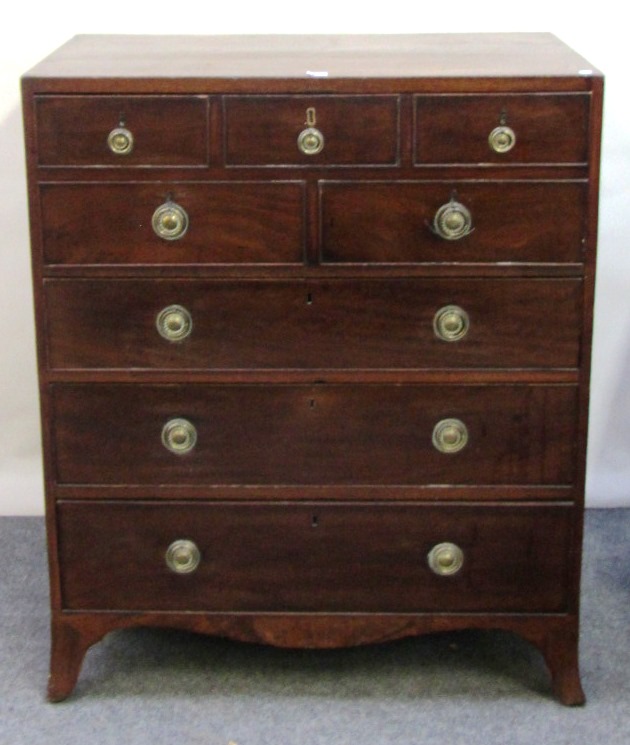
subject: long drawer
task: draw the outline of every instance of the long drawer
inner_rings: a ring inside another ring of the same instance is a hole
[[[188,385],[58,384],[52,385],[52,434],[56,482],[70,484],[328,485],[501,484],[569,484],[573,481],[577,387],[570,385]]]
[[[567,605],[567,577],[574,511],[567,506],[467,506],[304,504],[253,504],[91,503],[71,502],[58,505],[59,546],[62,574],[63,607],[70,609],[114,610],[308,612],[562,612]]]
[[[250,182],[231,182],[198,183],[164,182],[130,183],[46,183],[40,185],[44,234],[44,262],[50,264],[219,264],[302,263],[304,258],[304,186],[300,181]]]
[[[579,360],[579,321],[582,281],[573,279],[431,279],[393,280],[204,281],[194,280],[54,280],[46,282],[49,364],[54,369],[106,368],[187,369],[225,369],[496,368],[576,368]]]

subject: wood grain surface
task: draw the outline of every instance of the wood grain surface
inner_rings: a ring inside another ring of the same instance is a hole
[[[550,670],[554,694],[565,704],[584,703],[578,664],[579,598],[595,263],[603,80],[597,69],[549,34],[458,34],[454,35],[187,37],[78,36],[22,78],[43,434],[52,620],[50,700],[62,700],[73,690],[85,651],[111,630],[141,625],[173,627],[288,647],[339,647],[462,628],[501,628],[519,633],[539,648]],[[437,208],[456,199],[471,211],[473,232],[451,242],[435,235],[433,221]],[[153,212],[168,200],[178,203],[190,217],[187,233],[176,242],[158,238],[151,225]],[[164,552],[177,537],[197,541],[203,562],[193,575],[176,575],[165,566]],[[175,303],[192,313],[192,334],[180,343],[169,343],[156,332],[156,314]],[[427,566],[427,551],[443,540],[461,544],[466,561],[458,575],[438,578]],[[432,324],[437,309],[458,304],[471,319],[467,336],[452,344],[437,338]],[[199,435],[193,452],[177,456],[161,444],[164,423],[183,416]],[[454,417],[465,423],[469,443],[457,453],[439,453],[431,441],[436,422]],[[319,156],[302,156],[296,143],[310,107],[326,142]],[[107,134],[123,121],[134,134],[134,151],[123,159],[108,152]],[[507,154],[492,153],[487,135],[500,122],[514,128],[517,145]]]
[[[558,506],[466,506],[285,504],[267,505],[186,504],[63,503],[59,506],[61,558],[65,568],[62,591],[66,609],[317,612],[324,608],[330,612],[561,612],[566,610],[566,562],[570,544],[572,509]],[[177,574],[167,567],[164,556],[169,545],[177,539],[193,540],[202,555],[198,569],[189,575]],[[445,541],[455,543],[464,553],[463,569],[451,576],[438,576],[430,570],[426,556],[434,546]]]
[[[56,384],[52,390],[56,481],[69,484],[260,484],[357,484],[568,484],[572,482],[576,415],[576,386],[372,385],[156,385]],[[167,451],[161,441],[162,427],[172,418],[183,418],[193,423],[199,436],[194,451],[180,456]],[[440,453],[432,444],[433,429],[439,421],[452,418],[460,419],[468,428],[469,444],[457,453]]]
[[[535,369],[578,368],[580,344],[579,325],[582,283],[579,279],[433,279],[315,280],[273,281],[127,280],[49,280],[45,285],[49,332],[49,366],[56,370],[99,369],[212,370],[332,370],[373,369],[377,370],[480,369]],[[156,328],[156,318],[162,309],[176,303],[189,311],[193,327],[187,339],[173,343],[162,338]],[[435,334],[434,321],[437,311],[453,303],[469,315],[469,331],[459,341],[445,342]]]

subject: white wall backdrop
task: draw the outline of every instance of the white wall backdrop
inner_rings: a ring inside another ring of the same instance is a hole
[[[447,5],[393,0],[376,4],[319,0],[311,6],[268,0],[264,3],[240,0],[231,3],[167,2],[160,0],[130,2],[112,12],[110,6],[68,0],[30,5],[12,4],[0,52],[0,514],[41,514],[43,510],[33,327],[24,164],[19,93],[19,76],[76,33],[183,34],[275,33],[409,33],[485,31],[552,31],[607,74],[600,221],[600,258],[597,291],[587,495],[589,506],[630,505],[630,307],[630,142],[626,23],[616,22],[618,5],[611,0],[600,0],[596,9],[537,1],[511,7],[486,0],[451,0]]]

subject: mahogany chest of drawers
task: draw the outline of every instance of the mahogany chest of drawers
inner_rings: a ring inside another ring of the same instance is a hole
[[[378,642],[415,634],[474,627],[515,631],[540,648],[549,666],[555,694],[566,704],[583,703],[577,660],[581,545],[603,77],[550,34],[483,35],[368,37],[76,37],[25,76],[23,84],[43,431],[52,607],[51,701],[65,698],[73,690],[86,649],[113,629],[142,625],[167,626],[290,647],[330,647]]]

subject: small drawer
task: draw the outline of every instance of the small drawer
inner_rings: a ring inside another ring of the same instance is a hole
[[[395,165],[398,161],[398,135],[399,101],[398,96],[225,96],[224,101],[226,136],[225,164],[235,166],[269,166],[280,165],[303,166],[364,165]]]
[[[321,185],[321,262],[326,263],[476,263],[582,262],[586,196],[586,184],[579,182],[513,182],[507,181],[467,182],[364,182],[360,183],[323,181]]]
[[[45,282],[48,336],[48,365],[54,369],[100,368],[105,369],[315,369],[544,368],[576,368],[579,361],[579,322],[583,281],[576,279],[431,279],[396,280],[224,281],[180,280],[50,280]]]
[[[55,478],[59,484],[288,485],[449,485],[512,484],[533,485],[572,484],[574,475],[577,387],[570,385],[330,385],[210,385],[56,384],[52,386],[52,428]]]
[[[304,188],[302,182],[279,182],[145,183],[71,184],[47,183],[40,186],[44,231],[44,262],[48,264],[251,264],[303,263],[304,255]]]
[[[450,95],[424,95],[415,97],[415,165],[456,164],[584,164],[587,160],[587,146],[590,96],[582,94],[556,94]]]
[[[64,502],[57,507],[63,607],[70,610],[265,612],[365,612],[369,613],[460,612],[565,612],[567,608],[567,581],[574,511],[568,506],[466,506],[307,504],[248,504],[96,503]]]
[[[168,166],[191,167],[208,165],[208,137],[209,99],[205,96],[65,96],[40,96],[36,98],[36,111],[39,166]]]

